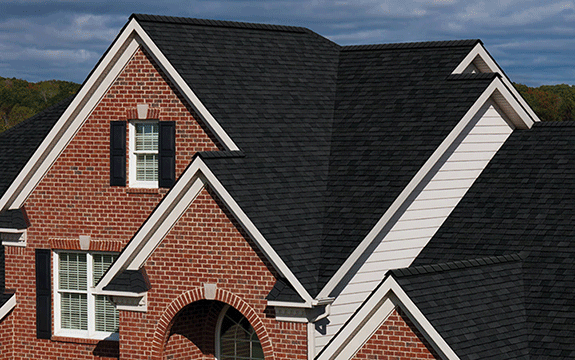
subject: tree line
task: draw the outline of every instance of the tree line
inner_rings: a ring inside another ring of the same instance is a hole
[[[50,106],[76,93],[82,85],[71,82],[56,80],[42,81],[34,83],[19,79],[0,77],[0,132],[7,129]],[[575,120],[575,86],[563,84],[559,85],[545,85],[537,87],[531,87],[516,83],[515,87],[533,109],[542,121],[560,121]]]
[[[514,84],[515,87],[522,96],[542,121],[564,121],[575,120],[575,86],[565,84],[555,85],[545,85],[537,87],[531,87],[521,84]]]
[[[6,78],[0,77],[0,132],[5,130],[28,118],[50,106],[55,104],[76,93],[79,89],[81,85],[71,82],[55,80],[42,81],[34,83],[19,79],[13,78]]]

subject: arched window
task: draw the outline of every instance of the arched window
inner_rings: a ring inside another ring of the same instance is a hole
[[[253,328],[245,317],[238,311],[232,307],[225,306],[218,322],[217,332],[217,349],[216,354],[218,360],[263,360],[264,358],[262,347],[258,338]]]

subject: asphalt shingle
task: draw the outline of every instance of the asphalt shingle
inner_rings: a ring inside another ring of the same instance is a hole
[[[314,297],[383,214],[388,207],[491,81],[492,77],[478,77],[456,81],[446,81],[448,77],[479,40],[342,47],[304,28],[241,24],[230,22],[211,23],[202,20],[133,15],[162,52],[246,156],[242,157],[204,158],[206,163],[310,293]]]
[[[532,129],[514,131],[446,221],[415,261],[412,268],[445,262],[475,262],[482,271],[476,275],[471,269],[460,275],[461,271],[456,270],[431,278],[425,275],[399,280],[408,293],[438,328],[448,343],[453,344],[462,359],[471,359],[478,354],[486,354],[480,358],[491,359],[502,358],[497,351],[513,351],[506,358],[559,359],[575,358],[575,254],[575,154],[572,147],[575,142],[575,122],[536,123]],[[444,327],[471,321],[489,321],[488,327],[467,327],[461,330],[465,333],[472,332],[465,341]],[[523,261],[502,267],[477,258],[498,256],[510,259],[518,252],[522,252]],[[524,309],[522,318],[517,312],[516,325],[512,325],[513,318],[499,311],[497,305],[513,314],[512,303]],[[499,329],[506,329],[520,336],[512,341],[507,335],[499,333]],[[502,339],[518,347],[502,344]],[[410,269],[396,272],[402,276]],[[477,299],[491,298],[492,303]]]

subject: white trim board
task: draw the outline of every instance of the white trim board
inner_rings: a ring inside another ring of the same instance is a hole
[[[108,51],[86,81],[74,99],[4,194],[0,199],[0,210],[21,208],[26,200],[82,126],[137,50],[142,47],[148,52],[176,87],[184,96],[195,111],[227,150],[240,150],[203,104],[135,19],[132,19],[119,35]]]
[[[386,228],[395,217],[398,211],[407,204],[412,195],[434,168],[481,109],[492,98],[506,114],[515,128],[526,129],[533,125],[533,121],[509,91],[501,79],[496,77],[471,107],[451,132],[411,180],[376,224],[319,293],[318,298],[333,296],[332,292],[344,282],[350,278],[358,262],[373,246],[374,242],[379,241]]]
[[[383,324],[397,307],[401,307],[430,344],[443,358],[450,360],[460,360],[457,355],[395,280],[392,276],[388,276],[374,291],[359,310],[353,316],[350,320],[334,337],[315,359],[320,360],[343,360],[351,359]]]
[[[17,297],[15,292],[6,303],[0,307],[0,321],[4,319],[9,312],[15,307],[17,302]]]
[[[117,274],[126,269],[131,270],[139,270],[168,233],[206,185],[215,191],[226,207],[235,217],[280,274],[286,278],[294,288],[300,297],[305,300],[308,307],[316,303],[285,263],[275,251],[249,218],[203,161],[197,156],[172,188],[127,245],[117,260],[103,277],[95,290],[100,293],[107,293],[103,289]]]
[[[503,82],[515,98],[529,115],[532,120],[539,123],[540,119],[530,107],[515,88],[502,70],[493,59],[482,44],[478,43],[451,74],[462,74],[468,66],[473,65],[482,72],[488,72],[499,73],[502,77]]]

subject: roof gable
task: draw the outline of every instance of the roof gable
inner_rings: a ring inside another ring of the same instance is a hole
[[[6,184],[7,189],[0,193],[0,209],[19,209],[38,183],[74,136],[132,56],[140,47],[144,47],[196,112],[204,123],[223,146],[230,150],[238,150],[235,144],[182,78],[136,21],[132,20],[123,29],[95,68],[90,74],[79,91],[66,108],[60,110],[56,119],[39,140],[39,145],[35,148],[30,147],[28,155],[23,159],[15,178]]]
[[[261,236],[263,244],[269,244],[268,254],[276,254],[285,268],[281,270],[303,298],[329,295],[326,284],[347,260],[353,263],[352,252],[363,252],[359,245],[373,241],[385,215],[396,210],[393,206],[409,186],[415,187],[439,156],[436,150],[450,139],[461,120],[476,108],[477,101],[499,93],[504,101],[513,102],[508,91],[494,75],[464,76],[450,75],[479,44],[478,40],[342,47],[303,28],[137,15],[133,15],[73,101],[0,201],[0,208],[18,208],[76,132],[99,98],[138,47],[144,47],[229,151],[242,151],[244,156],[202,156],[207,168]],[[517,116],[528,127],[525,113]]]
[[[571,190],[575,187],[575,156],[571,147],[575,139],[575,122],[557,123],[536,123],[531,130],[517,130],[513,133],[433,238],[415,261],[414,266],[516,253],[521,251],[525,252],[522,268],[526,320],[521,330],[529,334],[528,348],[531,356],[549,356],[560,359],[574,357],[575,347],[572,342],[575,332],[572,325],[575,320],[575,305],[571,300],[575,291],[575,259],[573,239],[575,239],[575,200]],[[437,279],[436,286],[448,286],[449,281],[443,282]]]

